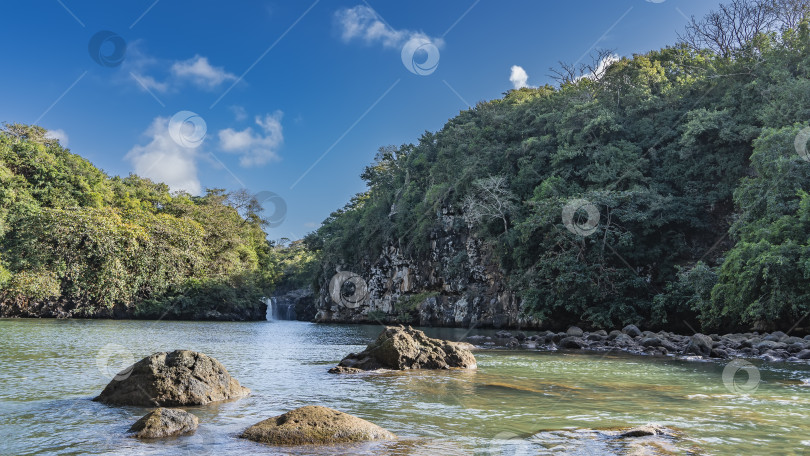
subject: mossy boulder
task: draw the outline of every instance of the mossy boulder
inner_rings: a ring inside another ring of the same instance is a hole
[[[156,406],[179,406],[202,405],[212,402],[239,398],[249,395],[250,389],[241,386],[237,380],[230,375],[225,367],[215,359],[202,353],[185,350],[177,350],[170,353],[162,352],[153,354],[137,362],[120,373],[111,381],[94,401],[115,405]]]
[[[386,327],[378,337],[376,341],[368,345],[364,351],[358,354],[349,354],[334,368],[328,371],[334,373],[349,373],[367,370],[384,369],[404,370],[409,369],[448,369],[452,368],[473,369],[477,367],[475,357],[468,348],[470,344],[452,342],[428,337],[421,331],[408,327]]]
[[[132,425],[128,432],[133,433],[133,437],[145,439],[155,439],[192,433],[197,429],[199,422],[197,417],[181,409],[157,408],[141,418]]]
[[[335,444],[379,440],[389,440],[396,439],[395,435],[381,427],[360,418],[329,408],[321,406],[305,406],[275,417],[264,420],[250,427],[243,432],[239,437],[258,442],[277,445]]]

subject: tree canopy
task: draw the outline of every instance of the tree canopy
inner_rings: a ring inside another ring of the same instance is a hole
[[[102,311],[116,308],[128,316],[178,318],[204,318],[207,312],[227,313],[242,308],[257,308],[290,266],[290,252],[266,239],[259,201],[243,190],[229,194],[224,189],[208,189],[203,197],[171,192],[166,185],[136,176],[111,177],[47,137],[45,130],[37,126],[9,124],[0,133],[0,303],[26,306],[43,302],[58,303],[78,316],[111,315]]]
[[[414,259],[427,258],[431,237],[441,227],[443,213],[455,216],[457,228],[481,239],[512,288],[520,294],[525,312],[546,319],[608,328],[630,322],[655,327],[685,328],[700,325],[707,329],[776,325],[789,327],[810,310],[809,162],[796,151],[797,136],[810,123],[810,42],[806,1],[769,1],[737,0],[701,20],[693,20],[682,43],[646,53],[615,59],[598,74],[575,74],[563,67],[560,85],[510,90],[500,99],[480,103],[449,120],[439,132],[425,132],[416,143],[384,147],[362,174],[368,188],[330,216],[305,242],[320,255],[323,283],[336,265],[361,270],[368,269],[385,247],[392,246]],[[445,277],[466,273],[447,269]]]

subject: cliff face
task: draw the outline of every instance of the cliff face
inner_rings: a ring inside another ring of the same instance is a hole
[[[412,324],[426,326],[483,327],[512,327],[537,328],[541,322],[521,314],[521,301],[508,287],[506,278],[491,259],[488,249],[482,242],[471,235],[459,216],[454,214],[452,209],[443,208],[440,218],[440,227],[431,232],[430,253],[421,258],[407,258],[398,247],[390,245],[371,263],[356,271],[338,270],[329,283],[323,284],[318,295],[316,321],[354,323],[372,322]]]

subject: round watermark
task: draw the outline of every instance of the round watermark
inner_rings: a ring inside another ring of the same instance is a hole
[[[575,234],[583,236],[588,236],[595,233],[600,219],[600,214],[596,206],[587,200],[583,199],[576,199],[568,202],[563,208],[562,213],[562,219],[564,224],[568,230]],[[587,219],[583,223],[578,217],[576,221],[575,218],[580,211],[584,211],[587,215]]]
[[[438,66],[440,55],[438,47],[425,37],[413,37],[404,44],[401,53],[402,62],[409,71],[415,74],[424,76],[432,74],[436,70]]]
[[[207,127],[206,123],[202,117],[195,113],[190,111],[180,111],[172,116],[169,122],[168,131],[173,141],[182,147],[187,148],[196,148],[201,144],[205,137],[207,131]]]
[[[118,344],[109,343],[100,349],[96,356],[96,365],[99,371],[104,377],[112,380],[121,381],[126,379],[131,375],[134,364],[134,358],[130,350]]]
[[[806,127],[797,134],[795,139],[794,144],[796,151],[799,156],[806,161],[810,161],[810,153],[808,153],[808,141],[810,141],[810,127]]]
[[[488,449],[488,455],[497,456],[526,456],[538,454],[537,450],[529,441],[515,433],[510,431],[505,431],[497,434],[492,440]]]
[[[286,202],[282,197],[275,193],[270,191],[262,191],[253,196],[262,206],[262,212],[266,214],[267,205],[268,203],[273,205],[273,211],[265,219],[268,227],[272,228],[280,226],[286,218],[287,212],[287,206]]]
[[[111,68],[119,66],[124,61],[127,45],[126,41],[119,35],[114,32],[106,30],[102,30],[93,35],[88,44],[88,50],[91,57],[96,63],[102,66]]]
[[[192,435],[185,435],[183,439],[183,447],[177,454],[192,456],[198,456],[220,454],[221,449],[218,444],[221,444],[221,440],[217,438],[219,435],[215,429],[207,428],[203,426],[194,431]]]
[[[740,359],[735,359],[728,363],[723,370],[722,376],[722,380],[727,390],[735,394],[750,394],[754,392],[758,389],[760,382],[760,372],[754,365],[747,361]],[[746,377],[744,383],[740,377],[741,373]]]
[[[365,280],[360,276],[352,272],[346,271],[340,271],[331,278],[329,285],[329,295],[333,301],[348,308],[356,308],[365,302],[369,294],[368,286]]]

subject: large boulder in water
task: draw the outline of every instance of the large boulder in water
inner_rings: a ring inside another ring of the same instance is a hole
[[[708,336],[696,332],[691,338],[688,344],[684,350],[684,354],[688,355],[692,354],[705,357],[708,357],[711,353],[713,345],[713,340]]]
[[[134,437],[146,439],[154,439],[191,433],[197,429],[199,421],[197,417],[181,409],[157,408],[134,423],[129,430]]]
[[[185,350],[177,350],[170,353],[162,352],[153,354],[139,361],[126,369],[107,385],[100,395],[92,400],[115,405],[158,406],[179,406],[202,405],[212,402],[238,398],[246,396],[250,393],[249,389],[241,386],[217,360],[202,353]]]
[[[275,417],[264,420],[250,427],[243,432],[240,437],[263,443],[280,445],[328,444],[397,439],[395,435],[381,427],[362,419],[333,409],[321,406],[305,406]]]
[[[334,368],[330,369],[330,373],[339,373],[356,372],[362,370],[389,369],[399,370],[412,369],[441,369],[458,368],[473,369],[477,367],[475,358],[467,345],[428,337],[421,331],[400,326],[401,327],[386,327],[378,337],[376,341],[368,345],[364,351],[358,354],[349,354]]]

